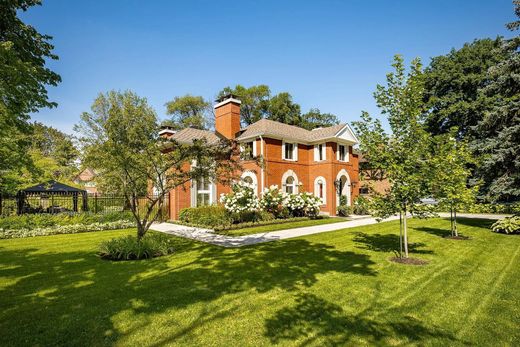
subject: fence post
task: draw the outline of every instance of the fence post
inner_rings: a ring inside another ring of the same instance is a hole
[[[98,192],[94,193],[94,209],[95,213],[98,213],[98,202],[97,193]]]

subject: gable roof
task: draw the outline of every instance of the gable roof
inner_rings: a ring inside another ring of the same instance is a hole
[[[290,140],[302,143],[312,143],[335,138],[344,140],[348,142],[358,143],[358,141],[351,129],[347,124],[340,124],[322,128],[317,128],[309,131],[300,127],[266,119],[261,119],[242,130],[242,132],[237,138],[238,141],[254,138],[259,136],[263,136]]]
[[[193,144],[194,140],[205,138],[208,144],[214,145],[219,143],[220,138],[215,132],[193,128],[186,128],[177,132],[170,137],[170,139],[174,140],[181,144]]]

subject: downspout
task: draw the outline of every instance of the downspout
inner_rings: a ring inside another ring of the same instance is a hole
[[[264,167],[265,163],[264,152],[264,141],[262,136],[260,135],[261,146],[260,147],[261,156],[262,160],[261,165],[261,194],[263,194],[265,182],[264,184]]]

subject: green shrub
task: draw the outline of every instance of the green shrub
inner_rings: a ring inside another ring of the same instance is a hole
[[[496,222],[491,226],[492,231],[499,233],[512,234],[520,234],[520,216],[514,216],[512,217],[507,217]]]
[[[12,229],[0,229],[0,239],[19,238],[54,235],[57,234],[70,234],[87,232],[107,230],[124,229],[134,227],[135,221],[119,220],[117,221],[100,223],[84,224],[60,225],[56,225],[49,227],[28,228]]]
[[[354,205],[352,211],[355,215],[366,215],[370,214],[369,205],[369,201],[367,198],[363,197],[359,197],[355,200]]]
[[[352,214],[352,208],[349,206],[345,205],[341,205],[337,207],[337,215],[339,216],[346,217]]]
[[[134,218],[130,212],[113,212],[104,214],[84,213],[70,213],[48,214],[27,214],[15,216],[11,216],[0,218],[0,229],[9,230],[33,229],[40,228],[48,228],[54,226],[79,225],[86,225],[98,223],[108,223],[122,220],[129,221],[133,221]]]
[[[158,233],[152,233],[144,236],[139,242],[135,236],[128,236],[116,238],[103,242],[100,244],[98,253],[101,258],[113,260],[130,260],[147,259],[174,253],[173,239],[167,235]]]
[[[186,223],[201,225],[212,227],[217,226],[232,224],[233,220],[230,214],[223,206],[215,205],[205,206],[190,208],[186,208],[181,210],[179,214],[179,220]]]

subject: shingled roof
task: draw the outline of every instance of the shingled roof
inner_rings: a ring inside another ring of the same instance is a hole
[[[208,144],[214,145],[219,143],[220,137],[215,133],[211,131],[192,128],[186,128],[177,132],[170,137],[170,139],[174,140],[182,144],[193,144],[194,140],[205,138]]]
[[[346,127],[346,124],[340,124],[323,128],[317,128],[309,131],[300,127],[286,124],[279,122],[266,119],[262,119],[245,128],[241,134],[237,138],[238,141],[260,136],[280,138],[306,143],[324,140],[331,138],[337,135],[342,129]]]

